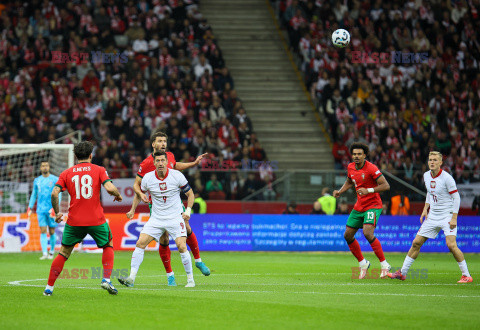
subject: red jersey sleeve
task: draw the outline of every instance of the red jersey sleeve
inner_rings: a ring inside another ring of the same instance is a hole
[[[382,174],[381,172],[376,165],[372,164],[371,163],[370,169],[370,173],[373,179],[375,180],[379,178]]]
[[[347,167],[347,177],[351,179],[352,169],[353,171],[352,164],[353,163],[350,163]]]
[[[67,188],[66,183],[66,171],[64,171],[60,174],[59,178],[56,183],[55,186],[57,186],[62,189],[60,190],[63,191]]]
[[[137,174],[139,177],[143,178],[147,172],[147,159],[146,159],[142,161],[139,167]]]
[[[175,169],[176,162],[174,154],[171,152],[167,152],[166,155],[167,153],[168,168]]]
[[[112,181],[109,177],[107,172],[105,168],[104,167],[100,167],[98,168],[99,172],[100,183],[103,184],[104,184],[109,181]]]

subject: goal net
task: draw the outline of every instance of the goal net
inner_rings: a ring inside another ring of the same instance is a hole
[[[50,173],[54,175],[58,176],[66,169],[74,165],[73,144],[0,144],[0,213],[22,213],[26,212],[30,196],[32,192],[33,182],[35,178],[41,175],[40,166],[42,161],[48,161],[50,165]],[[68,210],[69,200],[68,192],[62,193],[60,209],[64,214]]]

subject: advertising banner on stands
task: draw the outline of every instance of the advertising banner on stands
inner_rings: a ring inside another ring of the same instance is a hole
[[[329,216],[315,215],[266,215],[244,214],[193,214],[190,223],[195,233],[202,251],[349,251],[343,236],[347,219],[346,215]],[[30,219],[24,214],[1,214],[0,219],[0,252],[19,250],[18,243],[22,251],[40,251],[40,233],[35,214]],[[420,226],[419,216],[381,216],[375,235],[381,241],[384,252],[407,252]],[[149,218],[149,213],[136,214],[132,220],[128,220],[125,214],[106,214],[106,218],[112,231],[115,250],[133,250],[141,230]],[[463,252],[480,253],[480,217],[460,216],[458,220],[459,228],[457,242]],[[435,240],[429,239],[422,248],[422,252],[448,252],[443,231]],[[88,236],[83,240],[83,250],[96,249],[96,245],[92,237]],[[371,251],[370,245],[359,232],[356,237],[363,250]],[[57,237],[57,250],[60,246],[64,223],[60,223],[56,231]],[[158,243],[153,241],[146,250],[158,250]],[[171,240],[171,249],[176,246]]]

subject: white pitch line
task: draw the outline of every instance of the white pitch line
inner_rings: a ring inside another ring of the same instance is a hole
[[[395,285],[384,283],[304,283],[299,283],[273,284],[263,283],[259,284],[255,283],[237,283],[233,284],[202,284],[202,286],[209,285],[215,286],[228,285],[246,285],[269,286],[279,285],[286,286],[330,286],[334,287],[339,286],[393,286]],[[269,291],[247,290],[208,290],[194,289],[188,291],[209,292],[240,293],[274,293],[285,292],[283,291]],[[8,285],[1,285],[4,286],[14,286],[37,287],[44,287],[44,285],[27,284],[21,283],[23,282],[46,281],[46,279],[28,279],[8,282]],[[375,295],[394,296],[407,296],[430,297],[447,297],[451,295],[410,294],[392,293],[375,293]],[[317,294],[321,295],[326,294],[353,295],[362,295],[366,294],[370,295],[372,293],[361,293],[357,292],[353,293],[321,292],[312,292],[304,291],[297,292],[286,292],[288,293],[299,294],[303,293],[312,294]],[[418,283],[405,283],[401,286],[462,286],[461,284],[445,283],[426,283],[422,284]],[[147,290],[160,291],[173,290],[170,288],[138,288],[138,286],[151,286],[156,284],[136,284],[137,288],[131,288],[127,290]],[[62,288],[91,289],[96,289],[98,288],[92,287],[66,286]],[[480,296],[459,295],[451,297],[466,298],[480,298]],[[477,286],[480,284],[475,284],[473,285]]]
[[[373,296],[392,296],[415,297],[437,297],[460,298],[480,298],[480,295],[460,295],[418,294],[387,293],[374,293]],[[259,293],[263,294],[267,293],[285,293],[281,291],[253,290],[220,290],[216,289],[212,290],[194,289],[186,289],[181,292],[189,291],[187,292],[201,292],[224,293]],[[292,294],[304,294],[327,295],[365,295],[372,296],[372,292],[334,292],[300,291],[296,291],[292,292],[286,292]],[[169,288],[154,288],[150,289],[144,288],[130,288],[128,289],[121,290],[122,292],[133,291],[167,291],[174,292],[175,289]],[[43,285],[36,285],[20,284],[24,281],[14,281],[8,283],[11,285],[37,287],[43,287]],[[59,289],[84,289],[101,290],[97,287],[82,287],[66,286]],[[34,279],[37,280],[47,280],[45,279]],[[23,280],[26,281],[35,281],[33,280]]]
[[[396,280],[394,284],[393,280],[391,283],[372,283],[368,282],[364,283],[202,283],[201,286],[237,286],[246,285],[269,286],[393,286],[397,287],[396,284],[403,286],[460,286],[458,287],[465,286],[464,284],[452,283],[401,283]],[[140,286],[159,285],[157,284],[141,284],[135,284],[135,286]],[[468,286],[479,286],[480,284],[468,284]]]
[[[352,275],[352,272],[348,273],[254,273],[234,274],[230,274],[214,273],[208,276],[318,276],[335,275],[333,276],[342,275]],[[436,272],[434,273],[427,273],[430,275],[452,275],[456,272]],[[166,276],[166,274],[156,274],[154,275],[140,275],[136,277],[159,277]],[[178,274],[180,275],[175,274],[176,277],[187,276],[184,274]]]

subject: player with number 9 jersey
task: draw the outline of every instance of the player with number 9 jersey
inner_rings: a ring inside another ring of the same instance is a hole
[[[168,221],[174,219],[178,219],[184,211],[183,204],[180,197],[180,192],[188,186],[188,182],[184,175],[179,171],[173,169],[167,168],[165,177],[162,179],[158,176],[157,171],[153,171],[146,174],[142,180],[141,187],[142,192],[146,193],[148,191],[152,198],[152,209],[151,220],[160,221]]]
[[[62,191],[67,190],[71,197],[70,208],[69,206],[67,224],[73,226],[95,226],[105,223],[105,218],[100,201],[100,196],[101,186],[110,181],[111,181],[104,167],[99,166],[88,162],[82,162],[62,172],[56,184]]]

